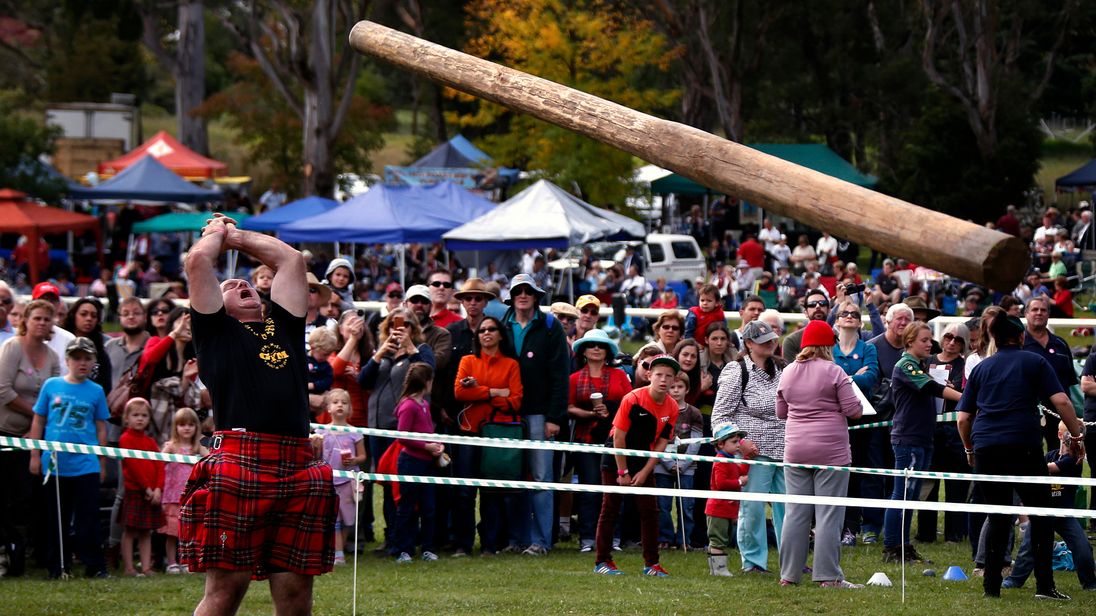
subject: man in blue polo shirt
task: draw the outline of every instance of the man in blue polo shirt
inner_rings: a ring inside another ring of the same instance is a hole
[[[1035,353],[1047,360],[1053,370],[1062,389],[1068,397],[1070,387],[1078,383],[1069,346],[1065,340],[1049,331],[1047,327],[1049,316],[1049,299],[1045,296],[1037,296],[1029,299],[1026,309],[1027,328],[1023,346],[1023,350]],[[1056,418],[1050,416],[1046,422],[1046,425],[1040,428],[1049,452],[1059,448]],[[1048,410],[1053,408],[1048,398],[1041,398],[1040,401]]]

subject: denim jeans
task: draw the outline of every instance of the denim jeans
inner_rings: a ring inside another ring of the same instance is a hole
[[[480,532],[482,552],[496,552],[508,546],[524,547],[529,533],[528,525],[529,515],[528,499],[525,491],[485,488],[480,491]],[[501,533],[505,530],[507,536],[505,542],[502,541]]]
[[[768,570],[768,538],[765,503],[754,501],[741,501],[737,535],[743,570],[756,566]],[[784,468],[766,465],[751,465],[749,472],[749,480],[743,491],[755,493],[786,494],[786,489]],[[774,529],[779,549],[783,532],[785,509],[784,503],[771,503]],[[765,456],[758,456],[757,460],[772,460]]]
[[[529,539],[526,543],[552,549],[553,526],[556,522],[554,511],[554,493],[548,490],[529,490],[529,497],[531,512],[531,522],[529,526]],[[550,450],[530,450],[526,452],[531,482],[554,482],[553,464],[554,452]],[[545,441],[545,415],[532,415],[525,418],[529,428],[529,440]]]
[[[1096,564],[1093,557],[1093,550],[1081,525],[1076,518],[1055,517],[1050,521],[1054,529],[1062,538],[1072,553],[1076,572],[1082,588],[1089,589],[1096,587]],[[1019,552],[1014,562],[1008,581],[1017,588],[1022,587],[1034,568],[1030,523],[1022,524],[1023,536]]]
[[[659,529],[658,540],[665,543],[680,544],[684,538],[690,537],[693,529],[693,498],[681,498],[678,510],[678,517],[675,523],[672,517],[675,502],[678,498],[670,496],[657,496],[659,511]],[[673,488],[677,487],[678,474],[654,474],[656,487],[663,488]],[[693,475],[680,475],[680,489],[693,489]]]
[[[852,466],[860,466],[870,468],[887,468],[891,466],[888,462],[892,450],[889,440],[889,431],[885,428],[873,428],[864,430],[855,430],[850,432],[850,443],[852,455]],[[855,533],[882,532],[884,518],[884,510],[879,508],[859,507],[847,507],[844,526]],[[849,496],[869,499],[883,499],[886,493],[887,480],[885,476],[855,473],[850,477]]]
[[[914,510],[905,510],[904,514],[901,509],[892,508],[886,510],[884,517],[884,547],[896,547],[910,544],[910,528],[914,514]],[[893,448],[895,459],[895,468],[901,470],[909,468],[916,470],[926,470],[930,467],[933,451],[931,447],[918,447],[895,444]],[[904,477],[894,477],[894,489],[889,500],[896,501],[918,501],[920,493],[921,479],[912,478],[907,482]],[[904,524],[901,522],[904,515]]]
[[[394,555],[404,552],[414,555],[416,540],[421,538],[423,551],[434,551],[435,490],[433,485],[407,482],[401,482],[399,486],[400,494],[396,517],[396,544],[389,552]],[[398,458],[397,467],[399,475],[424,476],[433,475],[435,466],[433,460],[423,460],[402,452]]]

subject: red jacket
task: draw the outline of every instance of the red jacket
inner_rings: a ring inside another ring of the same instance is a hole
[[[163,488],[165,463],[160,461],[125,458],[122,463],[125,490],[140,494],[147,488],[154,489]],[[119,448],[160,452],[160,448],[154,439],[143,432],[127,428],[119,438]]]
[[[751,268],[764,268],[765,254],[764,247],[754,239],[748,239],[739,246],[737,253],[738,258],[746,260]]]
[[[740,478],[747,475],[749,466],[745,464],[720,462],[713,464],[710,485],[710,491],[741,491]],[[736,500],[729,500],[709,498],[705,508],[705,514],[714,517],[734,520],[738,519],[740,502]],[[730,457],[722,452],[718,452],[716,457]]]
[[[722,308],[717,305],[716,309],[709,312],[703,312],[698,305],[689,309],[689,313],[695,318],[695,325],[691,331],[685,336],[691,335],[701,347],[706,347],[706,343],[705,332],[710,324],[716,322],[726,322],[725,314]]]
[[[519,415],[523,394],[519,363],[497,351],[494,356],[482,355],[467,355],[461,358],[454,384],[454,396],[456,400],[466,404],[457,419],[462,431],[478,433],[485,422],[489,421],[493,411],[505,414],[503,419],[510,420]],[[510,389],[510,397],[493,397],[489,395],[492,389]],[[461,381],[467,377],[474,377],[477,382],[476,386],[468,388],[462,386]]]

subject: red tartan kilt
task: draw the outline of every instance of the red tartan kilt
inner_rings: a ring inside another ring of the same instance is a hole
[[[162,508],[158,505],[154,505],[146,499],[143,491],[139,493],[126,492],[123,499],[122,518],[123,525],[128,528],[143,530],[156,530],[164,526],[165,520]]]
[[[179,532],[180,561],[195,572],[212,568],[252,571],[252,579],[265,579],[272,572],[287,571],[308,575],[318,575],[332,570],[334,555],[334,533],[337,503],[330,466],[321,459],[316,459],[308,439],[254,433],[218,432],[222,445],[196,464],[182,495]]]

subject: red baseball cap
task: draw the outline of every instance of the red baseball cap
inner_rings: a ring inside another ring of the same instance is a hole
[[[61,296],[61,292],[57,286],[50,282],[40,282],[33,288],[32,297],[33,301],[39,299],[44,295],[51,294],[55,295],[59,300]]]

